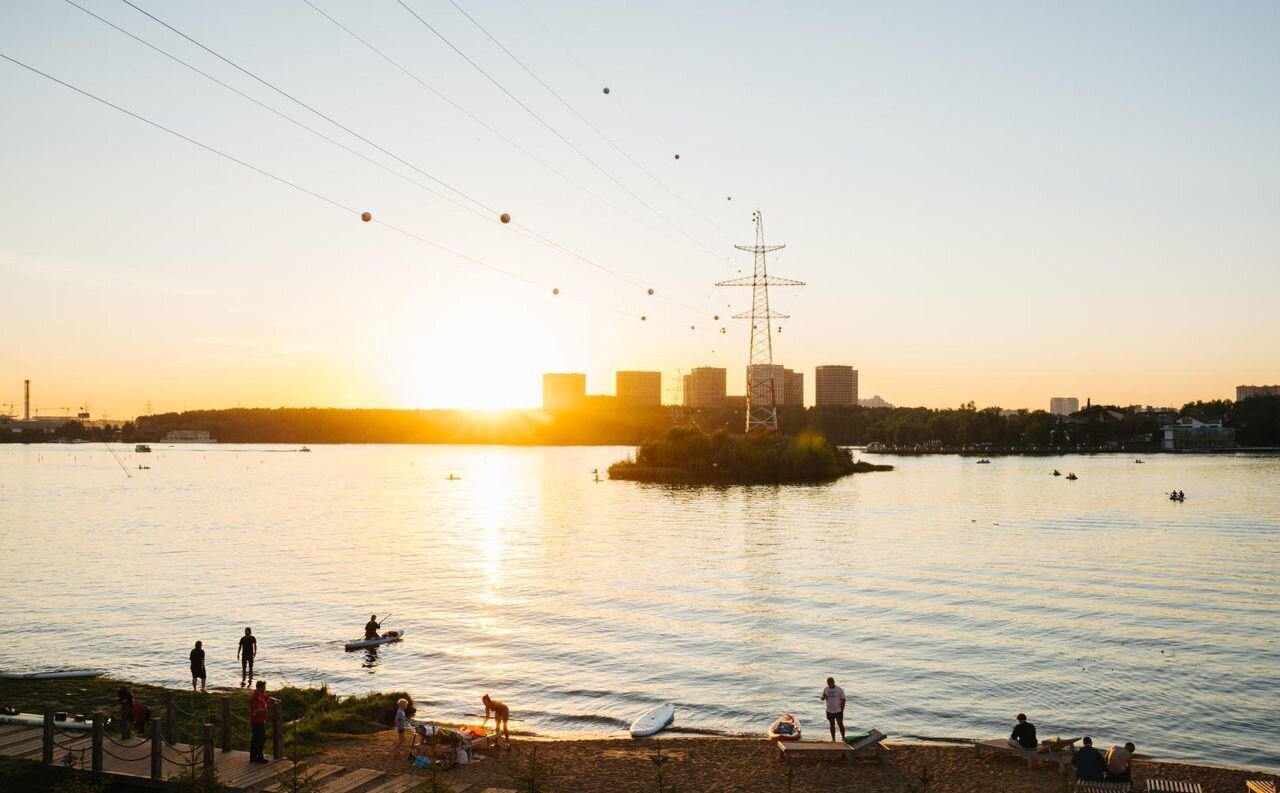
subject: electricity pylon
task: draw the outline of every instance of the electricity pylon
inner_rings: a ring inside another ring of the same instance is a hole
[[[778,428],[772,358],[771,319],[789,317],[770,310],[768,286],[804,286],[804,282],[778,277],[770,279],[767,272],[766,254],[783,249],[786,245],[765,245],[762,214],[758,209],[753,215],[756,231],[754,245],[734,245],[736,249],[754,253],[754,267],[752,276],[718,282],[716,286],[751,286],[753,291],[752,310],[733,316],[752,320],[747,374],[746,415],[746,433],[776,433]]]

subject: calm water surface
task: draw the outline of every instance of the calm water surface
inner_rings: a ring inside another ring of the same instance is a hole
[[[627,454],[628,448],[316,447],[311,455],[268,446],[157,446],[153,455],[123,454],[134,478],[127,479],[101,445],[0,446],[0,669],[45,665],[102,666],[118,677],[175,685],[188,685],[186,653],[195,639],[205,641],[211,685],[239,685],[234,643],[246,625],[260,638],[258,673],[273,683],[323,682],[340,692],[408,688],[429,715],[447,718],[475,711],[485,691],[509,703],[525,729],[541,735],[620,735],[631,717],[661,700],[677,702],[677,726],[694,731],[759,734],[778,713],[795,711],[814,737],[822,726],[822,680],[833,674],[850,695],[847,724],[904,737],[1004,737],[1015,712],[1025,710],[1044,736],[1088,733],[1107,745],[1128,739],[1161,756],[1280,769],[1280,457],[1156,456],[1137,466],[1131,457],[997,458],[990,466],[955,457],[891,459],[898,471],[855,476],[821,487],[681,488],[592,481],[591,471]],[[406,641],[373,655],[343,652],[339,641],[357,637],[371,611],[408,631]],[[1076,483],[1048,475],[1054,466],[1080,474]],[[1171,503],[1163,494],[1174,487],[1187,492],[1186,503]]]

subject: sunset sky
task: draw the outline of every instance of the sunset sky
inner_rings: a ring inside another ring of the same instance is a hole
[[[809,285],[775,292],[775,307],[794,316],[774,340],[775,362],[804,371],[810,403],[814,365],[845,362],[861,370],[861,391],[901,405],[1047,407],[1050,396],[1160,405],[1233,396],[1235,384],[1280,382],[1280,46],[1280,3],[984,3],[456,1],[603,134],[601,138],[445,0],[404,0],[409,7],[582,153],[575,152],[394,0],[312,2],[504,137],[499,137],[373,53],[303,1],[130,1],[415,167],[417,171],[200,49],[119,0],[75,0],[78,4],[406,178],[401,178],[311,134],[138,43],[63,0],[6,4],[0,52],[323,197],[283,185],[0,59],[0,413],[30,377],[41,414],[88,403],[95,416],[228,406],[527,407],[539,404],[541,372],[586,371],[589,391],[612,394],[614,370],[728,366],[730,392],[742,393],[748,325],[727,315],[750,308],[750,291],[712,285],[750,271],[751,210],[764,210],[768,242],[788,244],[770,270]],[[396,228],[506,271],[507,276],[399,233]],[[405,180],[445,193],[436,178],[468,196],[451,203]]]

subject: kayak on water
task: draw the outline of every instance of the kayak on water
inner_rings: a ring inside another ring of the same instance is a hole
[[[105,670],[99,669],[50,669],[28,672],[0,672],[0,679],[13,679],[34,680],[80,678],[90,678],[102,676],[106,674]]]
[[[670,702],[653,708],[636,718],[630,726],[630,733],[632,737],[646,737],[658,733],[674,722],[675,706]]]
[[[345,650],[350,651],[357,650],[400,641],[404,635],[404,630],[388,631],[377,638],[345,643]]]
[[[779,718],[770,726],[768,734],[770,740],[781,741],[796,741],[801,739],[801,728],[797,719],[792,714],[786,714]]]

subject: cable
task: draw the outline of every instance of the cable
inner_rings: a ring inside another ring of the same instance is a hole
[[[663,182],[643,165],[636,160],[607,135],[586,118],[570,103],[549,85],[474,18],[455,0],[448,0],[456,9],[538,83],[556,98],[580,120],[634,166],[704,220],[731,238],[736,236],[699,210]]]
[[[573,150],[587,162],[635,200],[704,251],[718,259],[718,254],[708,248],[661,213],[596,162],[507,89],[474,61],[459,49],[402,0],[396,0],[397,3],[493,84],[543,126]]]
[[[331,206],[352,214],[359,214],[358,210],[217,149],[111,102],[16,59],[0,51],[0,57],[14,64],[128,116],[198,147],[219,157],[239,165],[274,181],[317,199]],[[452,249],[409,231],[378,220],[379,225],[459,258],[500,274],[546,291],[551,287],[521,275]],[[606,305],[586,298],[563,294],[566,298],[607,311],[634,318],[634,313]],[[677,323],[655,320],[659,324],[676,325]]]
[[[500,215],[499,210],[484,203],[385,148],[238,64],[138,6],[130,0],[120,0],[122,2],[265,86],[447,189],[486,211],[482,213],[411,179],[251,97],[172,55],[86,10],[90,15],[245,98],[335,145],[459,207],[491,220]],[[522,234],[638,288],[645,288],[644,284],[578,253],[522,224],[515,224]],[[701,315],[706,312],[681,304],[675,304]],[[80,9],[85,10],[70,0],[65,0]]]

